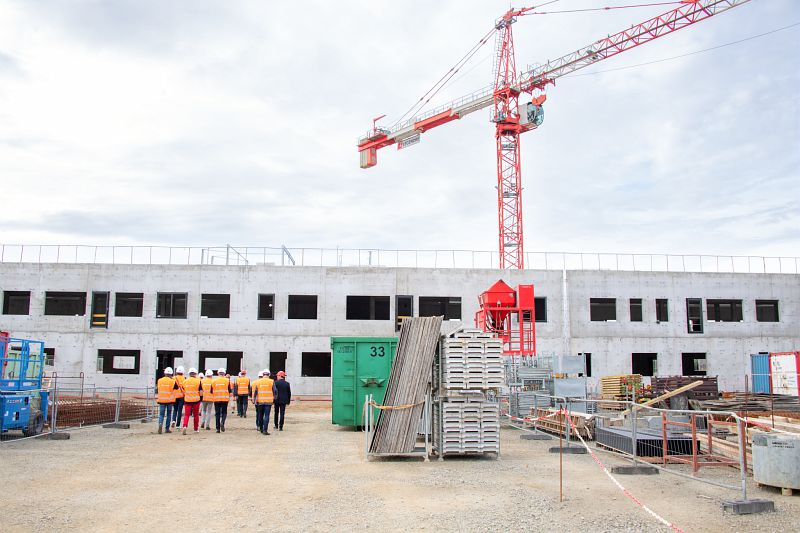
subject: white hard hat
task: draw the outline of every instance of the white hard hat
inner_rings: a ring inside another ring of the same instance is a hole
[[[263,371],[259,371],[257,374],[258,377],[262,377],[263,375]]]
[[[166,367],[164,370],[164,374],[167,375],[172,375],[173,373],[173,369],[170,367]]]
[[[270,375],[270,371],[269,369],[265,369],[261,372],[263,372],[263,375],[267,376]]]
[[[189,369],[189,374],[197,374],[197,369],[192,367],[192,368]]]
[[[207,369],[205,373],[206,376],[211,376],[213,375],[213,371],[211,369]]]
[[[184,372],[184,368],[183,366],[179,366],[176,368],[176,372],[179,374],[183,374]]]
[[[218,372],[218,375],[224,375],[226,372],[225,368],[219,368],[217,372]]]

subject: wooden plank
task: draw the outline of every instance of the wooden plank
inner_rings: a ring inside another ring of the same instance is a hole
[[[661,395],[646,402],[639,404],[637,408],[646,407],[658,402],[665,400],[682,393],[692,389],[704,383],[701,381],[696,381],[690,384],[679,388],[667,393]],[[626,409],[619,414],[624,415],[630,413],[630,409]]]

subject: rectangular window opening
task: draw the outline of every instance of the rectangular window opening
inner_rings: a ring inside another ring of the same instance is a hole
[[[86,308],[86,292],[67,292],[47,291],[45,295],[45,307],[44,314],[54,316],[84,316]]]
[[[302,352],[301,369],[301,377],[331,377],[331,352]]]
[[[346,299],[346,320],[390,320],[390,296],[352,296],[348,295]]]
[[[687,320],[687,332],[691,334],[703,334],[702,300],[699,298],[686,298]]]
[[[755,300],[756,308],[756,320],[759,322],[779,322],[778,300]]]
[[[592,377],[591,354],[592,353],[580,353],[577,355],[582,355],[584,356],[585,364],[585,377]]]
[[[187,318],[187,293],[157,293],[157,305],[156,318],[172,318],[183,319]]]
[[[258,294],[258,320],[274,320],[274,308],[275,294]]]
[[[30,307],[30,291],[4,291],[3,296],[3,306],[2,311],[4,315],[29,315]]]
[[[117,292],[115,295],[115,317],[143,317],[143,293],[137,293]]]
[[[706,376],[706,353],[682,353],[682,376]]]
[[[656,299],[656,322],[669,322],[668,307],[668,299]]]
[[[45,347],[43,351],[45,356],[44,361],[45,366],[54,366],[55,349],[51,347]]]
[[[642,298],[631,298],[629,303],[630,307],[630,322],[640,322],[643,320],[642,307]]]
[[[707,320],[717,322],[743,322],[742,305],[742,300],[726,299],[706,299],[706,306]]]
[[[616,321],[616,298],[590,298],[590,321]]]
[[[139,374],[140,366],[140,350],[98,349],[98,372],[105,374]]]
[[[317,307],[318,295],[289,295],[288,300],[288,319],[317,319]]]
[[[201,317],[212,318],[230,318],[230,294],[201,294]]]
[[[419,301],[419,317],[444,316],[444,320],[461,320],[461,297],[426,297],[420,296]]]
[[[400,330],[403,318],[413,317],[413,296],[409,295],[396,295],[396,307],[395,311],[396,315],[396,331]]]
[[[92,292],[91,314],[90,321],[90,328],[108,328],[108,319],[110,295],[110,292]]]
[[[657,353],[632,353],[632,357],[631,374],[639,374],[643,376],[654,376],[657,372]]]

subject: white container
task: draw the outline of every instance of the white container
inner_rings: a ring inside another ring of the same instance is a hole
[[[800,490],[800,436],[781,434],[756,434],[753,438],[752,453],[754,480],[758,483],[775,487],[796,489]]]

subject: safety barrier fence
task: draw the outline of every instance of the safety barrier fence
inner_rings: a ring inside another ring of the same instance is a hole
[[[55,381],[50,389],[44,389],[48,392],[47,419],[40,433],[34,435],[33,425],[24,432],[17,430],[6,431],[0,435],[0,442],[9,442],[27,439],[47,437],[55,433],[104,424],[117,423],[127,421],[148,420],[158,415],[154,391],[148,388],[104,387],[87,386],[83,387],[61,386]]]
[[[499,260],[497,251],[462,250],[458,249],[434,250],[364,248],[312,248],[220,246],[210,247],[127,246],[0,244],[0,263],[58,263],[81,264],[158,265],[199,265],[244,266],[265,265],[343,267],[432,268],[498,268]],[[800,274],[800,258],[789,256],[752,256],[689,254],[588,253],[558,252],[525,252],[525,268],[536,270],[586,270],[731,273],[759,273]]]
[[[511,413],[506,410],[505,419],[508,424],[522,430],[563,436],[567,446],[580,446],[579,440],[594,444],[591,450],[606,452],[625,458],[634,464],[650,466],[664,472],[723,488],[740,491],[742,500],[747,500],[747,478],[752,472],[751,446],[753,435],[760,432],[788,433],[778,427],[771,427],[765,413],[747,414],[731,411],[708,411],[661,408],[628,401],[596,400],[553,396],[543,391],[533,397],[533,403],[529,412]]]

